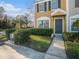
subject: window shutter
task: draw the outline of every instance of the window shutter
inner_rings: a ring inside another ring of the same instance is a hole
[[[39,12],[39,4],[37,4],[37,12]]]
[[[47,8],[46,4],[47,6],[46,2],[47,3],[46,1],[44,5],[45,7],[45,11],[47,10],[46,6]]]
[[[58,8],[61,8],[61,0],[58,0]]]
[[[51,9],[51,1],[48,1],[48,6],[50,12]]]

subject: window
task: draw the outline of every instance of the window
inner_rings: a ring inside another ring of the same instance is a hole
[[[49,20],[39,20],[38,23],[38,28],[49,28]]]
[[[74,26],[76,21],[78,21],[79,19],[79,18],[72,18],[71,21],[71,31],[79,31],[79,28],[75,26]]]
[[[79,0],[75,0],[75,7],[79,7]]]
[[[60,8],[60,0],[52,0],[51,3],[51,8],[54,9]]]
[[[46,2],[38,4],[37,5],[37,12],[44,11],[46,11]]]

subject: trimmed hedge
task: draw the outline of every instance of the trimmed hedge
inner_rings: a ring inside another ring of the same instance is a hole
[[[54,32],[53,31],[52,29],[27,29],[23,30],[24,29],[15,31],[15,36],[14,34],[15,38],[15,44],[23,44],[27,42],[25,41],[29,41],[30,38],[28,37],[31,35],[37,35],[48,36],[52,36],[50,35]]]
[[[79,32],[70,32],[72,33],[67,32],[63,34],[64,38],[64,40],[70,41],[74,42],[75,41],[79,42]]]
[[[28,40],[29,42],[30,37],[29,39],[30,34],[29,30],[17,30],[17,32],[16,30],[14,34],[15,36],[15,41],[14,39],[15,43],[16,44],[23,44],[27,42]]]
[[[10,39],[10,34],[16,31],[16,29],[7,29],[5,30],[7,38],[9,41]]]
[[[53,29],[31,29],[30,32],[32,35],[38,35],[47,36],[51,36],[52,32],[53,34]]]

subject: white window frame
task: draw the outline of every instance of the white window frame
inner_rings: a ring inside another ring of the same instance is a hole
[[[46,19],[45,18],[44,16],[44,18],[42,17],[40,18],[38,18],[37,21],[37,28],[39,28],[38,25],[39,20],[43,20],[47,20],[49,21],[49,27],[50,29],[50,18],[48,17],[46,17]],[[44,24],[43,27],[44,29]]]
[[[71,24],[73,18],[74,19],[73,17],[70,17],[70,32],[79,32],[79,31],[73,31],[72,28],[72,22]],[[76,17],[74,18],[76,19]]]
[[[39,12],[45,12],[45,6],[44,2],[40,3],[39,2]],[[40,5],[43,4],[42,8],[43,6],[43,10],[41,10],[41,6]]]
[[[56,9],[52,9],[52,0],[51,0],[51,11],[57,10]],[[57,2],[58,3],[58,2]],[[59,5],[59,4],[58,4]],[[58,9],[58,8],[57,8]]]

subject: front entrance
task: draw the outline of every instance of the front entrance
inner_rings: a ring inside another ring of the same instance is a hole
[[[62,34],[63,32],[63,19],[58,18],[60,19],[55,19],[55,29],[54,30],[55,34]]]

